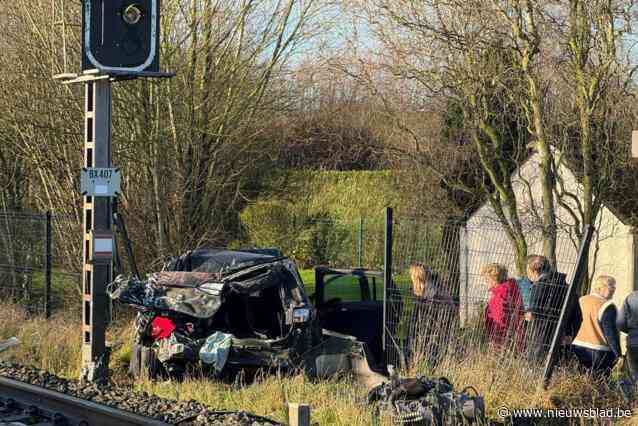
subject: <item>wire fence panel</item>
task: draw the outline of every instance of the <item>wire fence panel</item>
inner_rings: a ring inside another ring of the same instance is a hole
[[[566,293],[568,283],[573,277],[577,261],[578,249],[568,235],[556,235],[556,267],[552,268],[544,257],[529,257],[518,261],[507,234],[499,224],[477,221],[467,224],[457,221],[430,223],[421,219],[400,218],[394,222],[392,266],[393,284],[396,294],[388,296],[389,314],[386,319],[386,362],[413,372],[448,375],[460,365],[492,359],[502,372],[515,365],[519,374],[526,374],[530,381],[539,379]],[[528,255],[543,253],[542,234],[530,231],[526,236]],[[529,259],[538,274],[528,273],[526,266]]]
[[[52,262],[58,273],[66,272],[77,276],[82,269],[82,237],[83,231],[81,219],[72,215],[64,214],[54,214],[52,217]]]
[[[81,304],[80,291],[82,284],[82,277],[80,272],[82,268],[82,224],[78,217],[65,214],[53,214],[52,219],[52,236],[51,249],[52,277],[51,310],[81,311]]]
[[[32,290],[34,286],[34,273],[45,269],[45,247],[46,221],[44,215],[36,213],[6,212],[0,214],[0,282],[2,282],[2,298],[19,299],[29,302],[33,295]]]
[[[0,211],[0,297],[4,300],[22,304],[33,313],[39,314],[45,312],[47,289],[50,303],[48,307],[52,309],[66,309],[80,305],[77,290],[80,284],[80,274],[71,265],[73,257],[68,252],[69,241],[82,234],[72,231],[77,225],[77,220],[61,216],[53,216],[48,225],[52,227],[47,234],[47,214],[21,211]],[[51,240],[49,246],[51,251],[47,253],[47,238],[49,234]]]

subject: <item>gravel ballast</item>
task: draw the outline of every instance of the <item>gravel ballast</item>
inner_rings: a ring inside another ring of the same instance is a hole
[[[196,401],[178,401],[162,398],[142,392],[138,392],[125,388],[112,385],[99,386],[91,383],[83,384],[77,381],[64,379],[53,375],[43,370],[4,362],[0,361],[0,376],[19,381],[39,386],[79,398],[110,406],[122,410],[163,421],[172,424],[199,426],[208,425],[251,426],[268,426],[281,424],[272,420],[249,413],[240,411],[224,411],[214,410]]]

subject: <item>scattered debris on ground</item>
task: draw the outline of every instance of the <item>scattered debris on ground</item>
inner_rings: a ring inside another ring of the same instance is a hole
[[[376,404],[379,411],[390,412],[396,424],[420,424],[431,425],[486,424],[484,400],[473,387],[467,386],[459,392],[455,390],[453,385],[445,378],[434,379],[421,376],[414,378],[400,378],[395,372],[391,370],[391,380],[378,385],[368,393],[368,402]]]

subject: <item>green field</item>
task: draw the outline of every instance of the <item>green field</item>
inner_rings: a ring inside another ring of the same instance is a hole
[[[343,301],[361,301],[361,293],[358,278],[353,276],[342,276],[328,283],[326,287],[324,298],[326,300],[334,298],[339,298]],[[315,273],[313,269],[300,269],[299,272],[303,282],[307,295],[312,296],[315,292]],[[382,300],[383,282],[381,279],[376,279],[376,300]],[[369,283],[371,294],[373,293],[372,280],[370,278]]]

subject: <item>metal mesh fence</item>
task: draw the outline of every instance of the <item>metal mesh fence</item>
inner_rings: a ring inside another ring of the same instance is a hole
[[[393,243],[391,257],[392,282],[387,291],[384,326],[385,330],[384,350],[385,362],[413,372],[448,375],[459,366],[474,361],[483,366],[488,358],[496,368],[488,372],[516,370],[519,378],[526,377],[529,382],[540,379],[569,284],[573,279],[578,257],[578,242],[568,232],[556,235],[556,265],[551,269],[543,258],[538,258],[537,276],[527,276],[526,259],[517,259],[511,242],[503,227],[498,222],[474,218],[468,223],[460,221],[401,217],[392,222]],[[382,212],[368,218],[342,221],[298,215],[285,211],[243,221],[242,246],[273,247],[296,260],[302,270],[321,265],[336,268],[363,268],[378,271],[384,271],[385,223]],[[538,230],[528,229],[525,234],[526,252],[530,255],[544,252],[544,237]],[[356,301],[360,297],[335,293],[341,300]],[[411,273],[411,269],[421,272],[420,284]]]
[[[51,254],[52,276],[51,311],[64,310],[81,311],[80,292],[82,284],[82,277],[80,272],[82,268],[82,249],[81,245],[82,225],[80,219],[72,215],[59,213],[52,215],[51,226]]]
[[[385,361],[389,364],[425,373],[446,375],[460,364],[489,358],[502,369],[521,362],[520,374],[528,374],[531,381],[538,378],[558,319],[568,283],[572,281],[577,260],[578,248],[568,234],[556,235],[556,272],[547,271],[541,266],[536,277],[526,277],[526,271],[521,270],[507,235],[499,224],[474,220],[468,223],[401,217],[393,222],[392,284],[388,291],[385,325]],[[46,214],[0,211],[0,297],[22,303],[37,313],[42,312],[47,265],[46,244],[50,237],[51,310],[79,308],[79,300],[81,249],[80,244],[81,222],[73,217],[53,215],[48,230]],[[242,247],[273,247],[297,261],[305,280],[314,280],[313,267],[321,265],[333,268],[361,268],[384,271],[385,223],[382,212],[370,217],[350,220],[333,220],[327,217],[312,217],[283,213],[242,221],[242,229],[235,244]],[[526,235],[527,253],[543,253],[543,239],[540,233],[530,230]],[[497,264],[506,269],[506,277],[497,277],[500,272]],[[422,277],[417,280],[411,270],[421,271]],[[485,277],[490,273],[496,277],[496,284]],[[349,294],[335,294],[347,301]],[[533,285],[525,279],[532,278]]]
[[[45,311],[47,280],[50,283],[49,294],[49,306],[51,310],[68,308],[79,305],[77,294],[80,282],[80,275],[77,271],[77,265],[73,265],[68,251],[73,251],[69,243],[78,234],[75,230],[79,225],[76,220],[63,216],[51,216],[48,220],[46,214],[20,211],[0,211],[0,297],[4,300],[22,304],[34,313],[39,314]],[[51,279],[47,279],[47,271]]]
[[[44,270],[46,265],[45,252],[46,216],[34,213],[4,212],[0,214],[0,282],[2,282],[2,296],[5,298],[29,300],[32,295],[34,272]]]
[[[544,257],[528,258],[518,261],[504,228],[495,223],[486,221],[434,223],[403,218],[395,221],[393,228],[393,291],[388,294],[388,314],[386,320],[386,352],[387,362],[405,369],[430,374],[450,375],[458,366],[474,362],[481,363],[489,359],[503,372],[515,366],[518,375],[532,381],[540,378],[544,361],[548,352],[570,281],[573,277],[578,257],[578,248],[567,234],[556,234],[556,267],[552,268]],[[531,230],[526,234],[527,251],[530,255],[543,252],[543,239],[541,233]],[[533,272],[524,266],[529,259]]]

